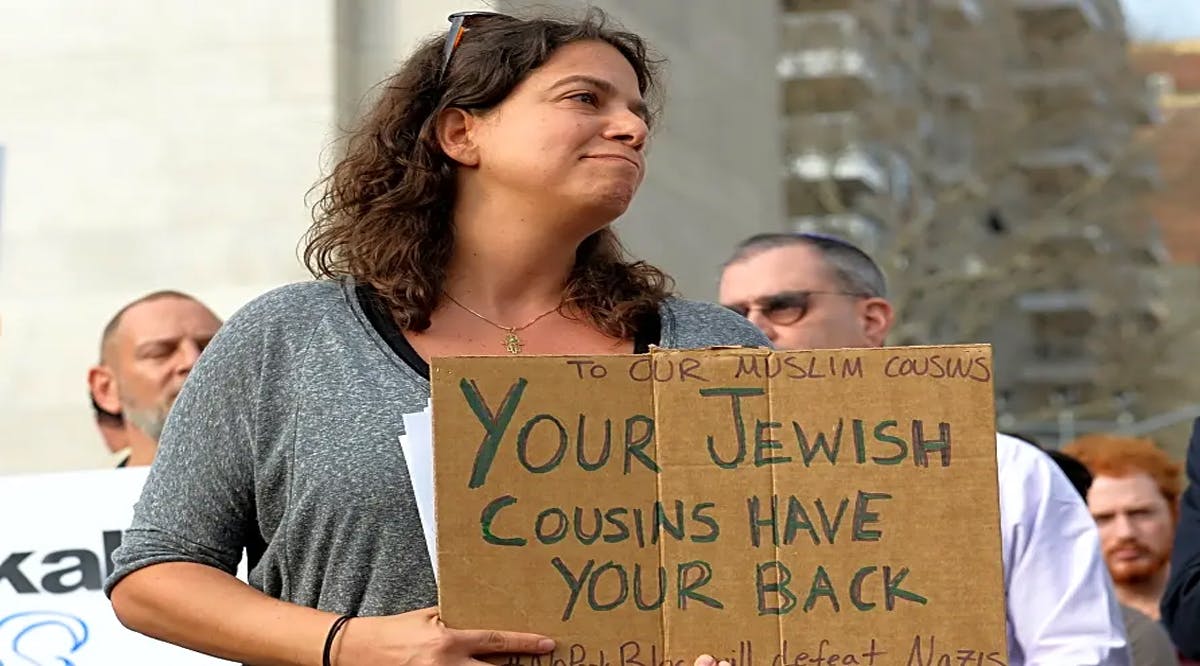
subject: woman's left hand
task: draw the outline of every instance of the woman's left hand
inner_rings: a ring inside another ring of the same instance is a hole
[[[723,660],[719,662],[710,655],[701,655],[694,661],[694,666],[731,666],[730,662]]]

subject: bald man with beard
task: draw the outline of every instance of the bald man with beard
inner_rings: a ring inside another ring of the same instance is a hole
[[[169,411],[196,360],[223,323],[210,309],[191,296],[177,291],[158,291],[142,297],[121,308],[106,325],[102,334],[99,363],[88,371],[88,384],[94,403],[107,414],[120,415],[123,439],[129,456],[117,466],[138,466],[151,464]]]

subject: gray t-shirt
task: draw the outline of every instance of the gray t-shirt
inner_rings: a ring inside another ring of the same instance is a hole
[[[1135,609],[1122,604],[1121,609],[1126,629],[1127,639],[1131,649],[1132,666],[1178,666],[1179,662],[1175,649],[1163,625]]]
[[[394,614],[436,605],[436,587],[399,438],[403,433],[402,415],[422,411],[429,400],[429,383],[393,351],[369,322],[349,282],[317,281],[285,286],[254,300],[228,321],[200,358],[172,409],[130,529],[113,555],[114,572],[106,582],[106,592],[130,572],[155,564],[176,561],[196,562],[234,573],[245,548],[248,556],[249,584],[275,598],[322,610],[366,616]],[[750,322],[716,305],[672,299],[662,305],[660,347],[695,348],[724,345],[769,346],[762,334]]]

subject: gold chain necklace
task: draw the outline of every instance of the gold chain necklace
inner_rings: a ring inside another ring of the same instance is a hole
[[[499,324],[459,302],[448,293],[443,292],[450,301],[462,309],[489,324],[505,332],[502,343],[507,351],[512,355],[520,354],[523,349],[523,343],[517,335],[517,333],[531,326],[550,314],[559,310],[562,306],[561,302],[553,308],[539,315],[523,325],[515,327]]]

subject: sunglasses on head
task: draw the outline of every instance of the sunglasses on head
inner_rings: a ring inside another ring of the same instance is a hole
[[[443,79],[451,59],[465,34],[470,28],[471,24],[495,18],[511,19],[512,17],[495,12],[479,11],[466,11],[453,13],[448,18],[450,26],[446,36],[439,73],[439,79]]]
[[[755,303],[748,306],[729,306],[729,309],[744,317],[748,317],[752,311],[758,310],[772,323],[779,326],[787,326],[795,323],[805,316],[810,308],[812,296],[817,294],[848,296],[858,298],[866,298],[868,294],[854,292],[810,290],[799,290],[776,293],[757,299]]]

